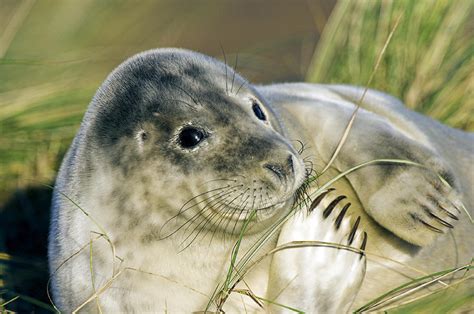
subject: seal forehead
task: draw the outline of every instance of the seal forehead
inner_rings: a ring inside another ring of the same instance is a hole
[[[233,105],[226,95],[225,84],[223,76],[227,74],[226,66],[220,62],[209,57],[191,52],[179,50],[157,50],[137,55],[130,59],[116,69],[107,79],[94,97],[92,109],[95,113],[94,118],[97,128],[95,133],[102,144],[106,144],[124,136],[132,136],[136,124],[153,120],[153,113],[158,112],[165,116],[160,127],[165,132],[169,132],[172,127],[173,121],[194,114],[192,109],[198,108],[204,104],[218,116],[217,120],[223,123],[229,123],[228,118],[230,112],[238,113],[238,108],[228,108]],[[244,81],[240,76],[235,75],[235,82]]]
[[[189,51],[176,49],[166,49],[164,50],[155,50],[137,55],[131,58],[118,68],[117,72],[119,80],[128,79],[139,81],[152,80],[156,83],[164,85],[165,88],[169,88],[170,83],[179,86],[185,84],[186,88],[192,88],[196,85],[203,85],[212,86],[215,88],[222,88],[220,76],[226,71],[226,66],[217,60],[210,57]],[[237,79],[241,80],[243,79],[237,76]]]

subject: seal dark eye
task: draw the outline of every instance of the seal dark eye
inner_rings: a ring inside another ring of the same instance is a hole
[[[179,135],[179,144],[184,148],[191,148],[197,145],[198,144],[205,138],[205,134],[201,130],[191,127],[187,127],[183,129]]]
[[[264,121],[266,120],[266,117],[264,113],[258,104],[254,102],[252,106],[253,111],[257,118]]]

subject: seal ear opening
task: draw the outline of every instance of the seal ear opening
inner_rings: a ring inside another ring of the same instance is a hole
[[[145,142],[149,139],[149,134],[144,130],[142,129],[138,131],[136,135],[136,139],[138,143],[139,151],[142,152],[143,150],[143,146]]]

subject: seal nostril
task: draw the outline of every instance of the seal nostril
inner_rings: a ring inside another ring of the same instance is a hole
[[[268,163],[268,164],[263,165],[263,167],[269,170],[274,174],[282,181],[287,181],[295,172],[294,167],[293,156],[290,154],[287,158],[285,162],[281,163],[273,164]]]
[[[294,174],[294,169],[293,156],[290,154],[287,159],[288,172],[292,174]]]
[[[269,170],[276,175],[279,179],[283,181],[285,178],[285,173],[282,167],[274,164],[265,164],[263,167]]]

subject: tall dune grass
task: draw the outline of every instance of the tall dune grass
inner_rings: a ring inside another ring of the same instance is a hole
[[[390,93],[402,99],[407,106],[457,128],[474,131],[474,34],[474,2],[470,0],[448,1],[427,0],[415,1],[408,0],[388,1],[357,1],[339,0],[313,56],[307,75],[308,82],[343,83],[361,85],[365,84],[370,76],[373,64],[396,18],[403,12],[403,18],[370,87]]]
[[[377,56],[397,17],[403,12],[403,17],[370,87],[382,90],[401,98],[410,108],[429,115],[449,125],[470,131],[474,131],[474,71],[473,16],[474,2],[470,0],[446,1],[425,0],[369,1],[357,1],[339,0],[314,53],[306,76],[308,82],[343,83],[364,85],[368,80]],[[53,75],[55,79],[47,83],[37,84],[31,87],[5,88],[9,83],[0,84],[0,171],[0,200],[4,199],[15,188],[27,186],[32,183],[53,181],[60,160],[75,133],[86,106],[99,82],[104,70],[87,80],[76,77],[93,72],[80,72],[86,62],[75,52],[71,58],[38,62],[34,59],[12,59],[7,56],[0,60],[0,72],[11,66],[45,67],[45,71],[36,71],[32,79],[37,80],[43,76]],[[0,310],[10,308],[14,303],[22,302],[33,304],[36,309],[55,311],[52,307],[40,301],[43,292],[30,296],[20,295],[6,284],[5,278],[20,276],[29,268],[33,273],[45,268],[44,261],[27,260],[0,253]],[[472,301],[472,291],[460,288],[457,292],[443,291],[390,310],[394,312],[449,311]],[[71,71],[72,75],[57,76],[54,72]],[[172,31],[166,35],[173,38]]]

